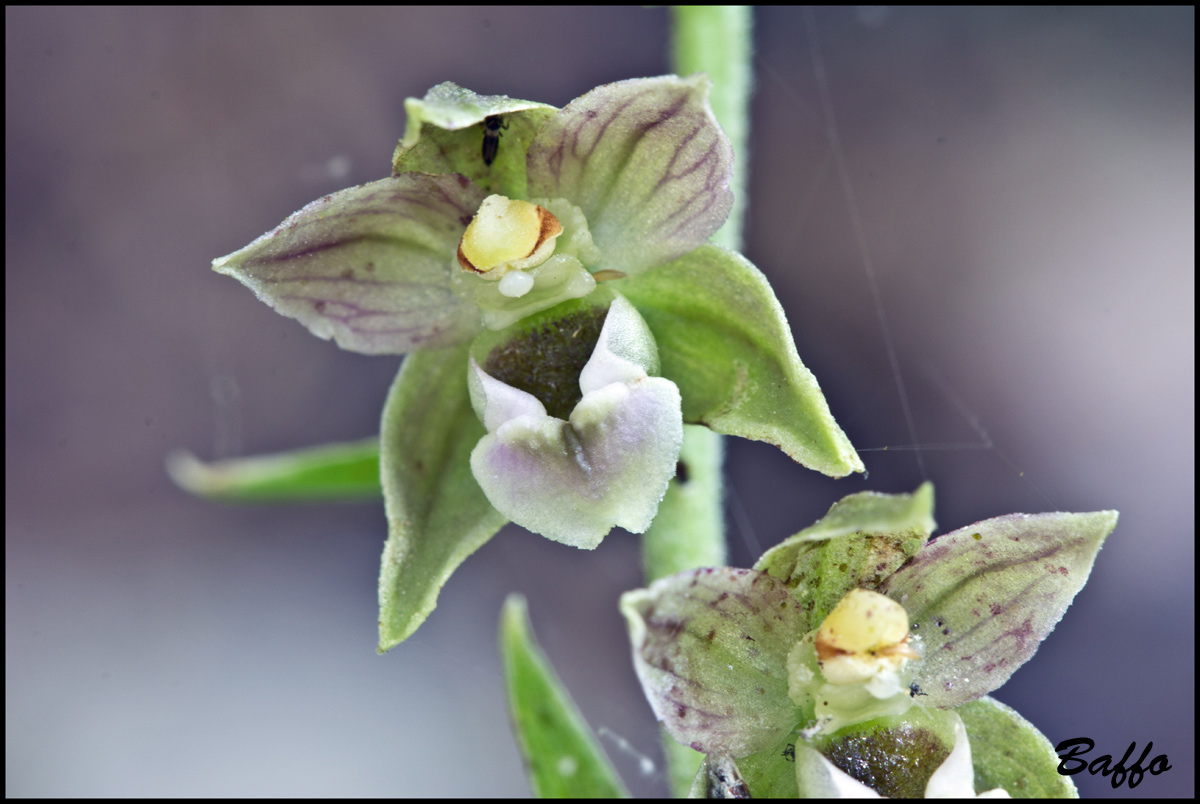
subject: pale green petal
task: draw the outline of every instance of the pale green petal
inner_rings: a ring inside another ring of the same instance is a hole
[[[506,422],[522,416],[528,416],[539,419],[547,417],[546,408],[534,395],[501,382],[483,371],[472,357],[468,363],[468,384],[472,405],[479,419],[489,432],[497,429]]]
[[[452,293],[450,283],[458,241],[484,196],[483,191],[460,177],[439,177],[411,174],[346,189],[320,199],[288,217],[280,226],[238,251],[213,262],[214,271],[235,277],[278,313],[297,319],[319,338],[332,339],[343,349],[370,354],[401,354],[417,349],[439,348],[466,341],[481,327],[477,308]]]
[[[1085,514],[1052,513],[1035,515],[1013,514],[984,521],[937,538],[886,581],[880,590],[906,607],[916,635],[924,644],[925,659],[917,668],[915,679],[926,696],[921,702],[929,706],[948,707],[960,705],[996,689],[1030,657],[1060,619],[1086,581],[1103,540],[1115,527],[1118,515],[1113,510]]]
[[[688,571],[657,581],[648,588],[623,594],[620,605],[630,633],[636,671],[656,716],[675,739],[705,753],[721,753],[736,757],[752,754],[778,742],[800,721],[801,715],[788,696],[787,652],[803,632],[803,615],[783,584],[764,573],[746,569],[714,568]]]
[[[626,383],[635,381],[648,375],[658,375],[659,361],[655,340],[644,320],[630,302],[618,295],[611,304],[595,350],[580,374],[580,388],[584,395],[616,382]]]
[[[930,777],[927,783],[925,793],[925,798],[970,798],[975,796],[974,777],[971,755],[971,748],[967,733],[960,717],[956,713],[954,727],[954,746],[949,755]]]
[[[629,80],[601,86],[573,101],[547,122],[528,147],[529,191],[532,196],[566,199],[582,208],[603,259],[597,267],[635,274],[669,262],[702,244],[727,219],[731,206],[732,151],[707,102],[709,82],[702,74],[685,78],[672,76]]]
[[[879,794],[871,788],[846,774],[823,757],[819,752],[805,744],[798,742],[795,746],[795,772],[801,798],[882,798]]]

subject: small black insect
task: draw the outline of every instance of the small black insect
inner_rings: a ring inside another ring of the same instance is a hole
[[[507,127],[507,123],[503,122],[500,115],[490,115],[483,120],[484,134],[481,150],[481,156],[486,165],[490,167],[497,155],[501,131]]]
[[[922,692],[918,684],[914,682],[910,686],[910,693],[912,697],[920,695],[927,695],[927,693]]]

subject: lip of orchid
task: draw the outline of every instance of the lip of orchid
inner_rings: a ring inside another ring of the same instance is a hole
[[[632,304],[616,294],[608,308],[597,342],[577,378],[581,397],[565,420],[550,415],[537,397],[491,376],[470,357],[468,383],[473,406],[488,431],[471,454],[472,471],[491,504],[515,522],[552,539],[583,548],[594,548],[614,525],[639,533],[649,526],[674,470],[682,440],[682,417],[678,390],[672,382],[648,374],[658,366],[652,335]]]

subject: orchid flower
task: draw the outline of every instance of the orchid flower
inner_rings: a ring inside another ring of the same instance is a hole
[[[835,477],[862,470],[862,463],[833,419],[815,380],[799,359],[781,308],[763,275],[739,254],[705,243],[730,213],[732,149],[710,110],[706,77],[633,79],[596,88],[562,108],[500,96],[482,96],[447,82],[406,103],[408,127],[394,154],[391,177],[328,195],[307,206],[246,247],[214,262],[214,270],[237,278],[270,306],[345,349],[371,354],[408,354],[385,405],[381,435],[381,478],[390,525],[380,580],[381,650],[406,638],[429,615],[449,574],[508,520],[567,545],[593,549],[615,525],[639,533],[648,527],[674,474],[685,423],[777,444],[796,461]]]
[[[842,500],[820,521],[766,552],[753,569],[709,568],[680,573],[623,595],[620,605],[629,627],[636,671],[655,713],[673,738],[708,756],[692,792],[724,792],[733,784],[754,796],[829,796],[867,789],[886,796],[974,796],[976,782],[993,794],[1061,796],[1075,791],[1069,780],[1056,772],[1058,759],[1046,737],[1016,713],[987,696],[1033,655],[1085,582],[1099,547],[1116,523],[1116,513],[1012,515],[978,523],[932,540],[932,488],[927,484],[911,495],[855,494]]]

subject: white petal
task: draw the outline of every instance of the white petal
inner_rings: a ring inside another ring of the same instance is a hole
[[[961,718],[955,715],[955,742],[954,747],[943,763],[937,768],[928,781],[925,793],[926,798],[975,798],[973,767],[971,752],[968,736]],[[1008,797],[1004,790],[997,789],[987,793],[988,797]]]
[[[468,383],[472,405],[487,430],[493,432],[506,422],[522,416],[547,417],[544,405],[534,395],[508,385],[494,378],[482,370],[472,357],[469,361]]]
[[[472,360],[469,379],[472,404],[489,432],[472,451],[471,464],[475,478],[493,506],[518,525],[557,541],[592,550],[614,526],[642,534],[649,526],[673,476],[682,442],[681,394],[673,382],[646,374],[657,367],[657,352],[651,332],[635,308],[619,295],[611,304],[595,348],[580,376],[582,396],[566,422],[549,416],[538,400],[489,376]]]
[[[657,372],[658,366],[657,348],[652,334],[636,308],[622,296],[617,296],[610,306],[596,346],[580,376],[580,388],[584,395],[615,382],[625,383],[633,381]]]
[[[612,384],[583,398],[567,423],[545,415],[515,417],[481,439],[470,457],[473,473],[491,503],[513,521],[550,539],[586,549],[594,548],[615,525],[640,534],[648,527],[674,473],[682,438],[682,421],[678,388],[667,379],[646,377],[630,385]]]

